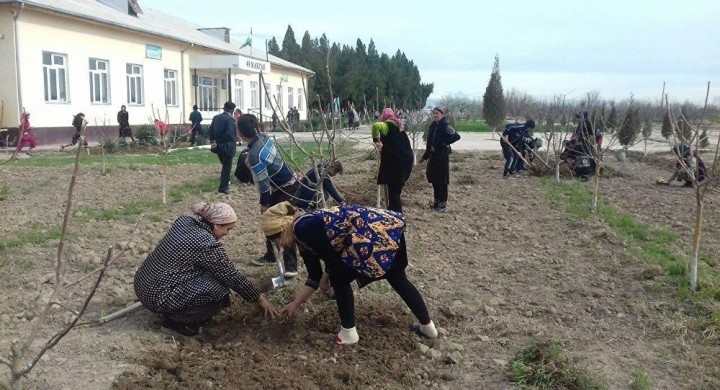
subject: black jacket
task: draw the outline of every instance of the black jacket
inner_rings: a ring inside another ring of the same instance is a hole
[[[446,156],[451,153],[451,149],[450,145],[460,139],[460,135],[449,125],[445,117],[438,122],[434,122],[430,125],[428,133],[426,150],[422,158],[426,160],[430,159],[434,156]]]
[[[235,156],[237,145],[237,138],[236,127],[234,119],[229,113],[224,112],[214,116],[210,125],[209,132],[210,141],[216,143],[218,152],[230,156]]]
[[[414,161],[414,157],[409,138],[405,132],[401,132],[397,124],[392,121],[385,121],[388,126],[388,131],[387,135],[381,135],[379,140],[383,143],[381,154],[381,159],[380,168],[378,174],[377,184],[404,184],[410,176]]]

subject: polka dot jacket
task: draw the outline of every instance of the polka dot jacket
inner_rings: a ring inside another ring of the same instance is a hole
[[[182,216],[177,219],[153,251],[138,269],[134,279],[134,288],[137,297],[150,311],[161,313],[173,313],[201,306],[221,300],[232,289],[248,302],[256,302],[259,298],[259,292],[249,280],[238,271],[229,259],[222,243],[214,238],[210,225],[191,216]]]

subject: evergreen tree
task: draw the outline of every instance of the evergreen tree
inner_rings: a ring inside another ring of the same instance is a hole
[[[300,59],[300,47],[297,42],[292,28],[289,24],[285,36],[283,40],[281,52],[281,57],[284,59],[294,63],[298,63]]]
[[[281,55],[281,51],[275,38],[276,37],[272,37],[268,42],[267,52],[272,55],[274,55],[279,57]]]
[[[639,118],[639,109],[635,108],[633,99],[631,97],[627,112],[622,124],[618,131],[618,142],[626,149],[632,145],[641,129],[641,126]]]
[[[666,110],[665,114],[663,118],[663,121],[661,129],[661,134],[664,138],[668,139],[671,135],[672,136],[674,131],[670,117],[669,110]]]
[[[492,128],[496,129],[504,122],[506,107],[499,69],[499,57],[496,53],[494,60],[494,64],[490,79],[483,97],[483,116],[485,120]]]

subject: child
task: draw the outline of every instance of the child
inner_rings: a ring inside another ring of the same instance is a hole
[[[32,151],[36,146],[36,142],[33,136],[31,131],[32,129],[29,120],[30,112],[24,111],[21,115],[21,121],[20,128],[21,136],[16,150],[16,154],[20,153],[25,146],[25,145],[29,145],[30,149],[25,153],[29,156],[33,156]]]
[[[317,191],[317,185],[318,179],[315,173],[315,169],[311,168],[305,175],[305,177],[301,180],[301,184],[299,189],[295,196],[298,198],[296,206],[306,210],[318,208],[319,199]],[[325,201],[331,197],[339,204],[344,204],[344,200],[336,188],[331,178],[339,173],[342,174],[343,170],[342,164],[337,161],[326,166],[319,164],[317,167],[318,174],[322,177],[325,170],[325,176],[323,180],[322,185]]]
[[[76,131],[72,138],[71,143],[67,144],[61,146],[61,151],[64,151],[65,148],[76,145],[80,139],[81,135],[81,129],[85,121],[85,115],[82,113],[77,113],[74,117],[72,124],[75,127]],[[86,151],[89,156],[90,154],[89,146],[86,138],[83,138],[83,142],[82,144]]]

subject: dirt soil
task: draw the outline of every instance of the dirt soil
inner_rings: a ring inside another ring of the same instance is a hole
[[[319,292],[304,306],[304,311],[292,321],[263,318],[256,307],[233,295],[232,305],[212,321],[195,340],[178,340],[159,332],[160,317],[144,309],[101,326],[78,326],[42,359],[25,381],[29,389],[179,388],[186,389],[318,389],[373,388],[503,389],[515,387],[506,376],[512,355],[533,340],[558,340],[577,364],[613,389],[628,388],[637,370],[646,370],[655,389],[720,388],[720,343],[716,329],[696,329],[692,304],[678,299],[662,270],[633,256],[631,246],[599,219],[576,220],[548,197],[539,176],[502,180],[499,153],[453,153],[448,213],[437,214],[427,208],[433,191],[424,179],[424,166],[416,168],[403,196],[408,220],[409,277],[422,292],[441,335],[437,340],[421,340],[407,330],[414,319],[398,296],[383,281],[355,291],[359,345],[348,347],[331,347],[326,342],[340,327],[334,302]],[[132,285],[134,272],[178,215],[188,214],[193,202],[221,200],[232,204],[241,219],[236,229],[223,241],[238,269],[265,287],[274,269],[252,267],[247,263],[264,251],[254,187],[234,185],[230,196],[198,191],[165,206],[161,204],[159,167],[132,166],[114,169],[103,176],[97,166],[81,168],[74,204],[76,211],[64,254],[68,262],[64,280],[71,283],[97,267],[110,246],[117,251],[131,238],[130,249],[113,264],[89,308],[86,319],[95,319],[136,302]],[[688,189],[677,186],[659,188],[651,183],[658,177],[668,176],[673,164],[669,156],[631,157],[631,163],[607,162],[616,174],[602,180],[602,200],[646,223],[668,227],[681,235],[683,243],[671,250],[686,254],[691,241],[694,199]],[[27,243],[0,251],[0,355],[9,356],[11,340],[22,339],[35,319],[36,304],[44,302],[52,285],[58,237],[34,243],[25,235]],[[10,164],[0,167],[0,178],[10,188],[4,199],[0,239],[9,243],[26,231],[52,235],[60,225],[72,168],[17,168]],[[376,187],[372,178],[376,161],[357,159],[336,182],[350,202],[375,205]],[[720,261],[720,196],[715,192],[707,194],[702,248]],[[170,167],[168,187],[180,188],[218,174],[219,166]],[[63,302],[74,308],[92,283],[89,279],[63,291]],[[304,269],[295,285],[268,293],[269,299],[279,307],[302,287]],[[55,309],[42,334],[48,337],[72,316],[62,308]],[[125,211],[137,204],[144,204],[144,219]],[[115,211],[116,220],[101,216],[100,210]]]

